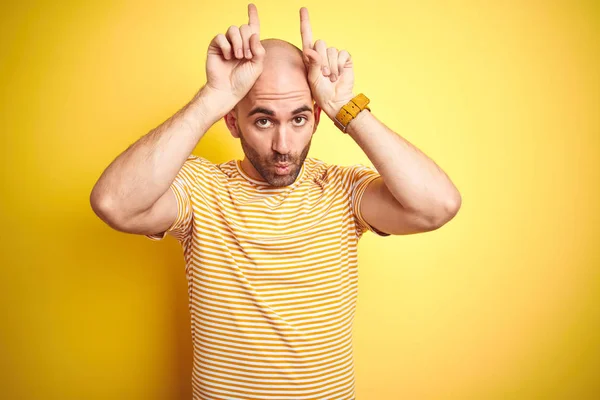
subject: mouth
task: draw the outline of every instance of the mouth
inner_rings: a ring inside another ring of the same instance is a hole
[[[278,163],[273,165],[275,166],[275,172],[279,175],[287,174],[289,172],[290,168],[290,164],[286,164]]]

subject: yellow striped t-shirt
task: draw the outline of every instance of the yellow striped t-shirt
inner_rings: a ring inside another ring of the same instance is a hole
[[[352,343],[352,326],[358,290],[357,243],[362,234],[370,230],[382,236],[389,236],[368,225],[360,213],[360,200],[368,183],[380,176],[374,168],[358,164],[348,167],[327,164],[315,158],[306,159],[295,182],[287,187],[272,187],[266,182],[253,179],[243,171],[239,159],[217,165],[193,154],[188,158],[171,186],[178,202],[178,215],[168,232],[180,242],[184,250],[194,353],[192,377],[193,399],[268,399],[272,400],[333,399],[351,400],[355,397]],[[165,233],[146,236],[154,240],[164,239]]]

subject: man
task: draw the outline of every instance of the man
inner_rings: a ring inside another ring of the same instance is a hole
[[[194,354],[192,385],[195,399],[354,399],[354,382],[351,333],[357,293],[357,242],[367,229],[384,236],[433,231],[451,219],[460,208],[460,195],[445,173],[428,157],[377,120],[365,104],[365,98],[353,93],[353,68],[350,55],[318,40],[313,44],[307,9],[300,9],[303,50],[278,39],[259,40],[259,20],[255,5],[248,5],[249,23],[217,35],[209,45],[206,66],[207,82],[190,103],[127,149],[108,166],[91,192],[91,204],[97,215],[113,228],[159,240],[169,231],[183,245],[188,283]],[[322,112],[356,141],[376,168],[360,166],[342,167],[306,157]],[[216,165],[191,153],[210,126],[224,117],[231,134],[240,140],[246,158]]]

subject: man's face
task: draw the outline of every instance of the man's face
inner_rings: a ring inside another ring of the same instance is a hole
[[[246,157],[259,175],[272,186],[286,186],[292,184],[296,179],[307,156],[315,126],[315,118],[312,98],[297,94],[287,98],[257,101],[255,105],[249,109],[245,107],[238,107],[238,118],[236,122],[242,147]]]
[[[290,55],[275,49],[259,78],[250,91],[237,105],[235,109],[226,118],[227,124],[234,137],[239,137],[246,159],[242,162],[245,172],[252,177],[266,181],[273,186],[287,186],[295,181],[308,154],[312,137],[318,123],[319,113],[313,100],[302,59],[298,57],[290,59]]]

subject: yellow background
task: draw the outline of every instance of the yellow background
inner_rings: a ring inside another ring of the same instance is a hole
[[[433,158],[449,175],[462,194],[462,207],[455,219],[437,231],[416,235],[380,238],[369,232],[361,241],[359,299],[355,325],[356,399],[600,399],[600,188],[600,7],[597,2],[547,1],[264,1],[257,1],[264,37],[279,37],[300,46],[298,8],[309,7],[315,37],[353,54],[357,91],[369,95],[374,115]],[[153,1],[39,2],[24,1],[2,6],[0,21],[0,144],[1,152],[0,399],[191,399],[191,341],[183,260],[179,245],[172,237],[160,243],[111,230],[90,210],[89,192],[102,171],[121,151],[182,107],[205,81],[205,53],[212,36],[247,22],[246,1]],[[370,162],[350,137],[340,134],[326,115],[314,139],[309,156],[344,165]],[[217,163],[242,156],[241,149],[220,121],[203,139],[194,152]]]

